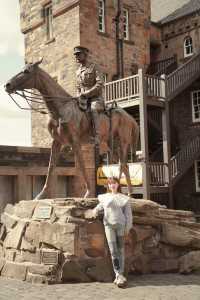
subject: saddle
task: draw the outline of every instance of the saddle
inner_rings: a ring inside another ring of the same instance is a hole
[[[87,113],[91,113],[91,103],[88,98],[82,97],[78,97],[80,98],[77,98],[78,105],[80,110],[83,111]],[[117,108],[118,106],[117,102],[115,101],[111,102],[113,103],[105,104],[104,110],[100,112],[107,114],[106,115],[109,117],[110,117],[112,110]]]

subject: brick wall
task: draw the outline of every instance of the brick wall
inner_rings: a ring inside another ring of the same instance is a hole
[[[161,57],[159,58],[167,58],[172,56],[177,53],[178,61],[179,63],[183,63],[185,61],[184,56],[184,39],[189,35],[192,37],[193,41],[194,53],[195,53],[199,52],[200,48],[200,17],[195,15],[189,15],[162,26],[162,38]]]
[[[91,50],[91,60],[94,61],[101,66],[101,71],[108,75],[108,81],[112,80],[113,75],[117,74],[116,57],[116,41],[115,37],[116,35],[115,24],[112,19],[116,16],[117,11],[113,1],[106,1],[106,32],[102,33],[98,32],[98,22],[97,13],[98,9],[96,0],[85,0],[81,5],[80,21],[81,35],[81,44],[87,47]],[[150,59],[149,55],[150,31],[150,1],[144,0],[139,2],[135,0],[124,0],[122,2],[124,7],[129,10],[129,21],[130,25],[129,29],[130,37],[129,41],[124,41],[124,75],[128,76],[132,74],[132,65],[136,64],[140,67],[146,67],[149,63]],[[122,30],[122,23],[120,27]]]
[[[186,90],[177,96],[170,104],[170,109],[171,125],[174,125],[173,130],[176,130],[177,132],[179,143],[180,148],[187,144],[191,140],[198,135],[200,135],[200,123],[192,123],[192,115],[191,92],[195,90],[199,89],[199,79]],[[200,211],[200,193],[196,193],[195,180],[195,171],[193,165],[188,172],[184,175],[176,185],[174,191],[174,197],[176,208],[188,209],[192,209]]]

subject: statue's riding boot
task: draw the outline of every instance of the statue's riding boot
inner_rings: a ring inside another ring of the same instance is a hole
[[[99,129],[99,113],[96,111],[92,111],[93,126],[94,130],[94,142],[96,146],[99,146],[100,142]]]

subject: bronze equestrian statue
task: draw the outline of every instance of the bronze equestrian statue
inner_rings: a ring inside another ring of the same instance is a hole
[[[36,199],[50,198],[52,188],[51,181],[62,146],[69,145],[71,146],[76,157],[79,168],[84,180],[86,191],[84,197],[90,196],[90,185],[83,161],[81,150],[81,145],[90,142],[92,134],[91,122],[86,112],[80,109],[78,101],[67,93],[50,75],[39,67],[40,62],[26,64],[25,68],[18,74],[8,81],[5,86],[6,91],[11,95],[21,90],[24,96],[24,90],[29,89],[35,89],[39,91],[46,106],[49,115],[48,130],[53,140],[51,148],[51,153],[46,181],[42,190],[37,196]],[[100,125],[98,129],[99,135],[99,150],[100,154],[109,151],[109,141],[111,134],[114,139],[118,139],[118,149],[120,169],[120,178],[123,171],[127,181],[128,189],[128,193],[131,194],[131,183],[127,164],[128,152],[130,145],[135,152],[138,140],[139,128],[134,118],[120,108],[115,108],[110,112],[111,123],[108,116],[104,111],[98,112]],[[81,88],[79,93],[83,96],[83,89]]]

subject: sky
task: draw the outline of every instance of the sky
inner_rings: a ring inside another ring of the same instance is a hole
[[[31,146],[31,129],[30,112],[20,110],[12,101],[5,91],[4,88],[5,83],[22,69],[24,65],[24,39],[23,35],[20,31],[19,8],[19,0],[5,0],[7,1],[0,0],[0,145]]]

